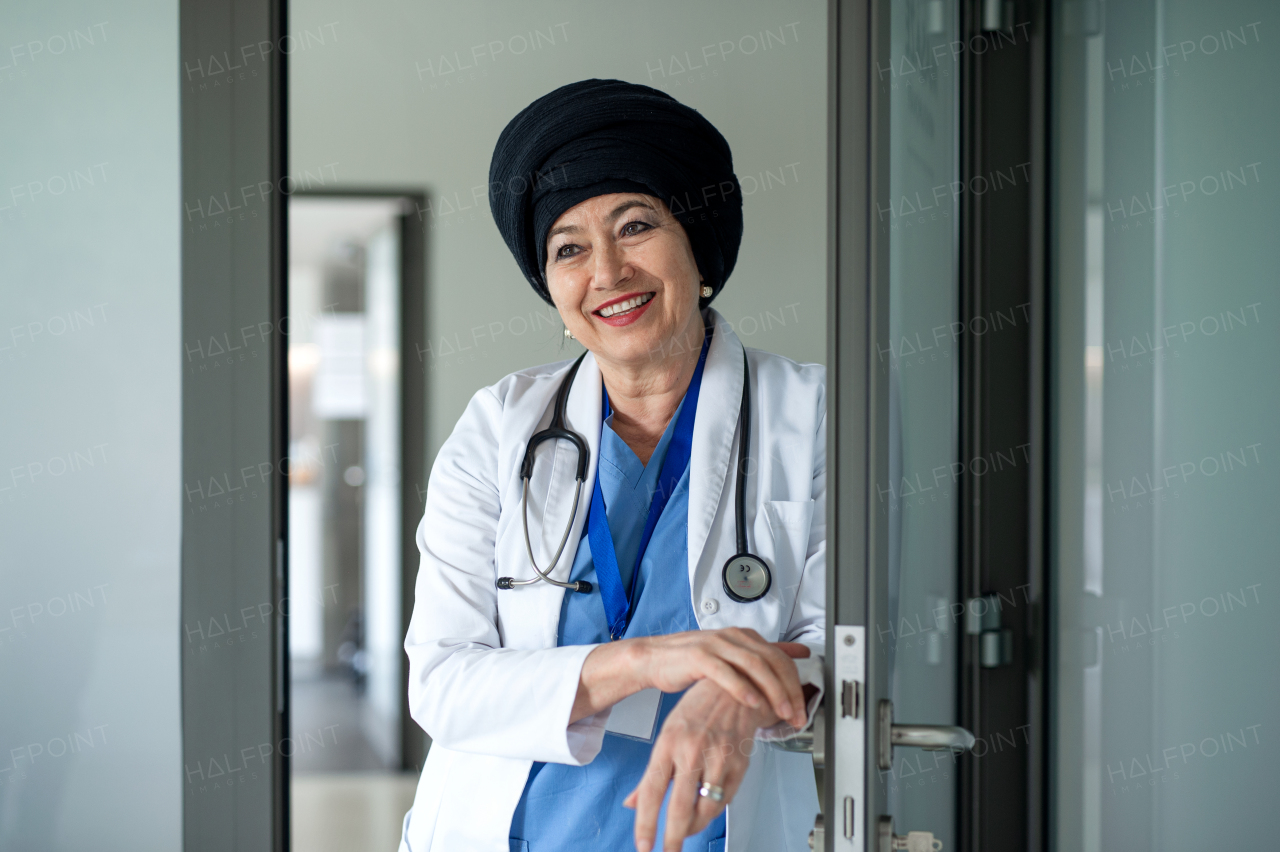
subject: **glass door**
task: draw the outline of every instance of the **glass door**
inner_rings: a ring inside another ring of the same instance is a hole
[[[936,0],[872,0],[837,4],[840,44],[837,72],[840,199],[832,303],[830,411],[835,436],[829,461],[832,555],[828,589],[832,678],[828,710],[830,781],[823,826],[825,849],[880,850],[913,840],[929,850],[958,848],[962,752],[974,739],[959,723],[965,604],[960,594],[960,508],[967,471],[960,446],[962,353],[967,344],[960,288],[960,221],[966,202],[960,159],[961,4]]]
[[[875,347],[873,366],[888,388],[888,477],[875,486],[875,510],[887,521],[887,614],[869,637],[871,652],[883,656],[894,717],[914,723],[956,725],[958,706],[958,635],[963,631],[962,606],[953,608],[958,592],[958,516],[963,472],[958,437],[960,352],[966,324],[961,321],[958,287],[958,222],[964,186],[959,177],[958,137],[959,60],[950,47],[957,39],[959,3],[934,0],[895,0],[889,6],[889,61],[876,63],[874,83],[889,105],[888,190],[874,196],[874,227],[888,247],[888,338]],[[887,811],[898,825],[932,832],[948,850],[955,848],[958,768],[956,752],[897,749],[889,768],[877,767],[887,788]]]
[[[1280,721],[1280,686],[1273,669],[1280,643],[1274,628],[1275,554],[1280,543],[1271,478],[1280,430],[1275,382],[1280,349],[1274,326],[1280,204],[1269,182],[1280,147],[1273,4],[1264,0],[1135,0],[1106,4],[1053,2],[1052,127],[1052,493],[1053,651],[1052,840],[1058,850],[1198,850],[1228,845],[1260,849],[1274,844],[1274,732]]]

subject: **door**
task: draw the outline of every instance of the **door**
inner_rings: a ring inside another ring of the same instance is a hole
[[[1036,846],[1041,814],[1037,776],[1044,725],[1037,722],[1040,667],[1036,476],[1043,442],[1035,439],[1040,306],[1037,203],[1043,135],[1036,131],[1043,20],[1034,6],[928,0],[886,0],[837,6],[841,39],[837,60],[840,197],[831,319],[844,334],[832,336],[834,441],[833,560],[829,596],[834,612],[829,753],[835,757],[824,828],[831,849],[900,848],[1024,850]]]
[[[958,726],[961,647],[965,618],[959,583],[960,503],[967,473],[960,446],[960,376],[967,324],[961,319],[960,218],[966,204],[960,159],[960,4],[911,0],[836,4],[840,41],[836,70],[839,198],[832,303],[831,363],[833,367],[830,526],[833,534],[828,596],[832,622],[827,658],[834,663],[828,703],[829,752],[833,757],[823,825],[827,849],[879,849],[881,832],[892,840],[894,826],[929,832],[941,848],[956,848],[960,779],[959,750],[972,739]],[[893,746],[894,731],[903,742],[912,737],[938,738],[942,751]]]

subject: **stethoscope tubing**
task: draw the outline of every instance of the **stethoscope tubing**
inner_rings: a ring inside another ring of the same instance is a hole
[[[585,351],[573,365],[558,390],[553,417],[549,427],[531,436],[521,465],[522,491],[522,521],[527,554],[537,576],[523,580],[516,580],[511,577],[500,577],[497,582],[498,589],[509,589],[545,581],[555,586],[577,592],[590,593],[594,587],[587,581],[563,582],[552,578],[549,573],[558,564],[567,544],[576,517],[586,473],[589,448],[582,436],[565,427],[564,414],[568,394],[585,355]],[[546,571],[538,567],[532,548],[527,515],[528,491],[532,473],[535,448],[544,440],[565,439],[574,444],[577,455],[576,486],[572,508],[560,542]],[[735,487],[735,540],[738,552],[726,564],[724,574],[724,589],[731,598],[740,602],[751,602],[765,596],[772,585],[772,577],[764,561],[750,553],[747,546],[746,521],[746,483],[749,461],[751,403],[749,362],[743,349],[743,383],[739,418],[740,438]],[[728,568],[731,563],[744,558],[750,560],[764,571],[765,585],[759,594],[749,598],[741,596],[732,589],[728,581]]]
[[[522,516],[525,542],[530,563],[538,576],[523,580],[516,580],[512,578],[500,578],[498,587],[508,589],[517,586],[530,585],[542,580],[557,586],[575,591],[588,593],[593,589],[589,581],[579,581],[568,583],[558,581],[549,576],[549,571],[559,562],[572,530],[573,520],[576,516],[583,484],[582,478],[577,480],[570,518],[555,554],[549,565],[548,571],[544,571],[538,566],[532,549],[527,520],[527,501],[529,485],[529,480],[526,476],[523,480],[522,493]]]
[[[590,593],[593,585],[588,581],[562,582],[551,577],[550,572],[559,562],[571,533],[586,476],[586,462],[589,450],[584,438],[565,427],[564,414],[569,390],[586,353],[584,352],[574,363],[558,391],[552,421],[548,428],[532,435],[527,446],[521,467],[522,489],[522,522],[527,554],[537,576],[520,581],[510,577],[500,577],[497,582],[498,589],[510,589],[545,581],[555,586],[577,592]],[[539,568],[532,550],[527,517],[528,490],[533,467],[534,451],[541,441],[564,438],[574,444],[577,457],[576,485],[572,508],[557,550],[546,571]]]

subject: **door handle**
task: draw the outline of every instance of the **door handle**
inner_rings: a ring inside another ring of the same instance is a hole
[[[891,729],[891,744],[895,746],[917,747],[926,750],[953,750],[966,751],[972,748],[975,743],[975,736],[966,729],[956,726],[926,725],[906,725],[892,724]]]
[[[977,738],[969,731],[959,726],[894,724],[892,700],[883,699],[879,702],[878,765],[883,772],[893,768],[893,746],[915,747],[930,750],[967,751],[974,746]]]

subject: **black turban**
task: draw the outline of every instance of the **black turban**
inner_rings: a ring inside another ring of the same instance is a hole
[[[564,86],[532,102],[505,127],[496,146],[490,167],[489,198],[494,221],[526,278],[542,298],[552,304],[544,273],[547,234],[558,216],[591,197],[618,192],[643,193],[661,198],[684,227],[703,280],[717,295],[735,265],[743,228],[741,189],[733,170],[730,146],[716,128],[696,111],[657,89],[621,81],[590,79]]]

